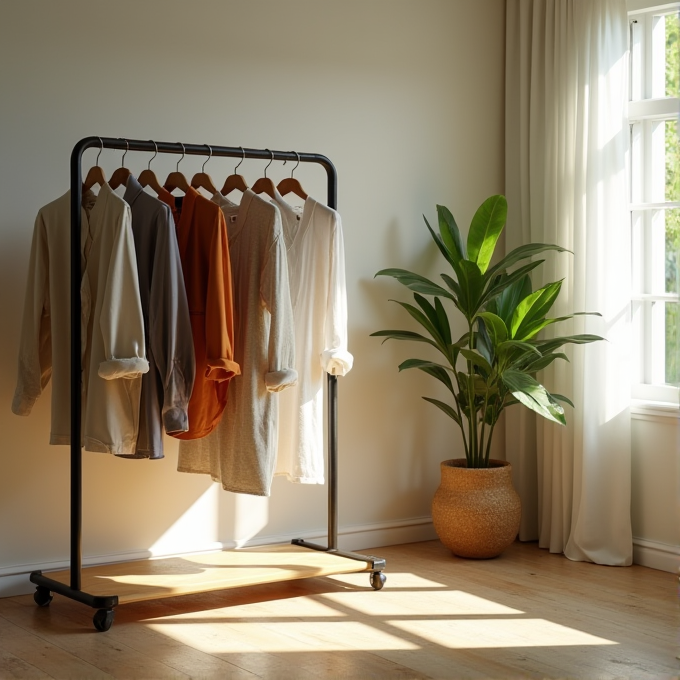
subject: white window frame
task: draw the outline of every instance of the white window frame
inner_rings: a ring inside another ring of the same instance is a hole
[[[654,160],[659,152],[664,153],[664,121],[677,119],[680,112],[680,99],[665,97],[665,76],[657,70],[655,83],[652,68],[653,60],[666,55],[654,55],[652,33],[660,28],[656,17],[680,12],[680,2],[659,5],[643,0],[629,0],[630,41],[630,65],[629,120],[631,132],[631,156],[630,160],[632,249],[634,261],[633,280],[633,292],[631,304],[635,343],[635,375],[633,379],[632,397],[636,401],[678,405],[680,394],[679,387],[665,384],[665,303],[671,302],[680,304],[680,295],[665,293],[665,240],[664,216],[667,209],[680,209],[680,202],[668,202],[664,200],[665,177],[654,176]]]

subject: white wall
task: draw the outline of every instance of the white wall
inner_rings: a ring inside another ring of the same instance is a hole
[[[420,214],[433,215],[435,202],[447,204],[463,226],[486,196],[503,191],[504,0],[358,0],[152,1],[86,2],[79,0],[6,0],[0,13],[0,303],[4,322],[0,342],[0,568],[6,593],[26,590],[26,571],[65,563],[68,556],[68,448],[49,446],[49,393],[43,396],[28,419],[11,415],[24,284],[33,220],[39,208],[67,190],[69,150],[80,137],[96,135],[312,151],[329,155],[339,170],[339,206],[345,226],[351,349],[355,355],[355,370],[340,382],[340,525],[345,547],[354,548],[430,537],[429,504],[439,478],[438,461],[462,454],[448,419],[418,397],[438,392],[423,375],[396,373],[397,363],[419,349],[380,343],[368,333],[406,321],[387,297],[407,297],[393,282],[372,279],[380,267],[399,266],[435,273],[440,269]],[[270,499],[227,494],[206,478],[176,473],[176,445],[169,441],[164,461],[127,461],[100,454],[84,453],[84,554],[99,561],[124,554],[168,553],[237,542],[325,534],[326,489],[275,481]],[[307,167],[296,173],[310,193],[325,200],[323,170]],[[215,158],[206,168],[220,184],[235,163]],[[261,174],[264,163],[248,160],[240,169],[251,183]],[[145,167],[149,154],[129,154],[126,163],[135,173]],[[121,159],[118,152],[104,151],[101,162],[110,175]],[[175,159],[159,159],[154,168],[162,180]],[[180,168],[189,176],[200,168],[200,160],[189,157]],[[278,163],[269,173],[277,181],[288,172]],[[96,151],[85,153],[85,169],[94,162]]]
[[[680,562],[680,457],[679,420],[676,413],[670,416],[668,411],[638,408],[632,420],[632,486],[631,513],[634,542],[634,561],[639,564],[676,573]]]

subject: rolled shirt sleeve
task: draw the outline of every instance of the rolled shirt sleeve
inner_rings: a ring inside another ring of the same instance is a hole
[[[271,315],[268,344],[268,370],[265,375],[265,386],[269,392],[278,392],[297,383],[298,376],[295,366],[295,331],[288,276],[287,259],[284,240],[280,223],[281,218],[277,208],[276,213],[277,224],[273,231],[278,235],[271,244],[261,278],[261,295]]]
[[[353,368],[353,357],[347,348],[347,300],[344,247],[341,219],[339,215],[334,212],[335,219],[331,229],[331,237],[329,257],[330,262],[327,309],[324,331],[324,349],[319,357],[322,369],[331,375],[344,376]]]
[[[131,229],[131,219],[130,208],[126,207],[124,220],[114,239],[109,257],[105,288],[99,321],[99,326],[103,341],[105,356],[98,369],[99,376],[107,380],[122,378],[137,378],[150,369],[145,354],[145,343],[144,322],[140,299],[134,241]]]

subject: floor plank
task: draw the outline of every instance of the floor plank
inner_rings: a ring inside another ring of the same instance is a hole
[[[540,549],[534,544],[513,544],[499,559],[479,561],[456,559],[437,541],[367,550],[387,560],[387,583],[381,592],[372,592],[365,572],[265,584],[120,605],[113,628],[105,634],[93,631],[90,608],[56,595],[49,608],[36,608],[30,596],[0,599],[0,678],[221,678],[248,679],[399,678],[405,679],[448,678],[583,678],[601,680],[678,678],[678,604],[675,575],[640,567],[612,568],[574,562]]]

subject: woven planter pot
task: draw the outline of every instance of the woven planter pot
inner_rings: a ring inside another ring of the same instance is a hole
[[[441,483],[434,496],[432,504],[432,516],[435,529],[441,541],[456,556],[481,559],[496,557],[515,540],[519,529],[521,510],[520,500],[512,484],[510,463],[498,460],[490,460],[488,469],[467,469],[466,459],[453,459],[441,462]]]

